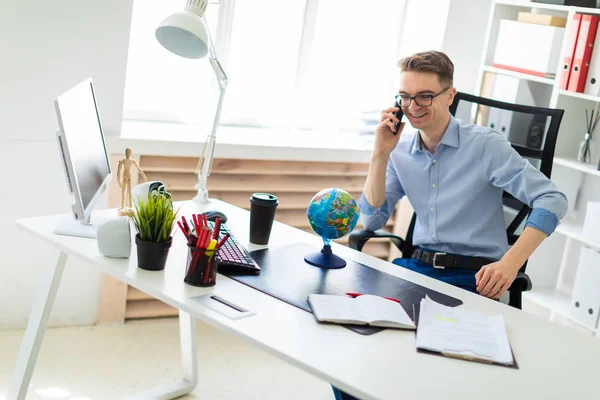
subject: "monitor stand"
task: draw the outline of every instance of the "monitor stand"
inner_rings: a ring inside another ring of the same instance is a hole
[[[60,219],[52,232],[59,235],[71,236],[95,239],[97,238],[97,228],[101,225],[113,219],[110,218],[93,217],[91,222],[90,219],[84,220],[75,220],[72,215],[68,214]]]

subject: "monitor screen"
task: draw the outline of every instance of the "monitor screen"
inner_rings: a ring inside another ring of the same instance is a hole
[[[68,161],[66,167],[71,189],[74,193],[82,212],[88,214],[92,210],[88,210],[104,188],[105,182],[110,175],[110,165],[105,145],[101,122],[97,107],[92,80],[88,79],[57,98],[55,104],[58,118],[61,150]],[[83,217],[76,215],[77,220]]]

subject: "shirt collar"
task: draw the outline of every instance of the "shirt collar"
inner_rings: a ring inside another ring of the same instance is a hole
[[[457,120],[451,115],[449,124],[439,144],[443,144],[447,146],[458,148],[460,147],[459,132],[459,124]],[[419,131],[417,131],[412,144],[410,153],[414,155],[415,153],[423,151],[422,143]]]
[[[459,132],[459,123],[457,119],[450,115],[450,122],[444,134],[440,143],[448,146],[458,148],[460,147]]]

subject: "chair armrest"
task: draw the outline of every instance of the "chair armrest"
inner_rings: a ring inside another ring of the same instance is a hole
[[[532,289],[532,283],[528,275],[523,272],[518,272],[517,276],[509,288],[509,305],[518,309],[522,309],[522,291],[528,291]]]
[[[401,250],[404,243],[404,239],[398,236],[388,232],[381,230],[374,231],[362,230],[358,230],[351,233],[349,237],[349,247],[356,250],[361,251],[363,247],[369,239],[374,238],[388,238]]]
[[[518,272],[518,273],[515,279],[509,288],[509,290],[513,290],[528,291],[532,289],[532,284],[531,280],[527,274],[523,272]]]

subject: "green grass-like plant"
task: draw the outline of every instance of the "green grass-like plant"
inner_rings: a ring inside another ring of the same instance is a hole
[[[171,235],[177,215],[177,213],[173,208],[172,202],[170,196],[150,194],[147,200],[141,200],[135,204],[134,209],[127,212],[128,217],[132,220],[141,240],[151,242],[164,242],[168,241]]]

